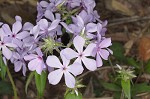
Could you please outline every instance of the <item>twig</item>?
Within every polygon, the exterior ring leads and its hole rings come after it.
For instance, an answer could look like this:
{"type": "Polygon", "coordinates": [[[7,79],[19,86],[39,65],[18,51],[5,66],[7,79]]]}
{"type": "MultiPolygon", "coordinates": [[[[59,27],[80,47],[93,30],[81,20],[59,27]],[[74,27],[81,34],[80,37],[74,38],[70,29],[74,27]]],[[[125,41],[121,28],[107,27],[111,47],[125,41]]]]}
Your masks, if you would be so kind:
{"type": "MultiPolygon", "coordinates": [[[[116,66],[112,67],[110,66],[106,66],[104,67],[98,68],[98,69],[93,72],[95,72],[107,69],[113,69],[111,68],[118,69],[118,67],[116,66]]],[[[81,79],[85,76],[92,72],[93,71],[89,71],[77,77],[77,79],[81,79]]],[[[122,66],[122,68],[128,68],[128,66],[122,66]]]]}
{"type": "Polygon", "coordinates": [[[111,23],[107,25],[109,26],[108,27],[121,24],[133,22],[144,20],[149,20],[150,18],[150,16],[146,16],[142,17],[138,16],[131,16],[133,17],[129,17],[117,19],[112,20],[108,21],[111,23]]]}
{"type": "Polygon", "coordinates": [[[8,67],[7,68],[7,73],[11,83],[13,88],[14,95],[14,99],[18,99],[17,94],[17,90],[12,77],[8,67]]]}

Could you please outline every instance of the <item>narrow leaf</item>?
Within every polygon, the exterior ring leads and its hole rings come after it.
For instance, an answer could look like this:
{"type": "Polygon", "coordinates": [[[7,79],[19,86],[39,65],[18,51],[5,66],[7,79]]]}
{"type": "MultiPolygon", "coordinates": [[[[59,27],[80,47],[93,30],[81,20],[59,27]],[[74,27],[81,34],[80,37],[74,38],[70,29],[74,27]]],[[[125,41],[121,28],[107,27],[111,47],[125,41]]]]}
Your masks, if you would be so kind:
{"type": "Polygon", "coordinates": [[[0,75],[2,79],[3,80],[4,80],[6,75],[7,69],[7,67],[4,62],[2,56],[2,54],[0,54],[0,67],[1,71],[0,69],[0,75]]]}
{"type": "Polygon", "coordinates": [[[47,77],[47,73],[46,72],[42,72],[40,76],[36,71],[35,73],[35,78],[36,86],[38,93],[39,97],[41,97],[42,99],[43,96],[46,84],[47,77]]]}
{"type": "Polygon", "coordinates": [[[31,72],[28,78],[25,86],[25,91],[27,95],[27,91],[28,87],[34,76],[34,72],[31,72]]]}
{"type": "Polygon", "coordinates": [[[131,93],[130,84],[130,80],[124,81],[126,80],[122,80],[121,83],[122,88],[126,97],[129,99],[131,99],[131,93]]]}

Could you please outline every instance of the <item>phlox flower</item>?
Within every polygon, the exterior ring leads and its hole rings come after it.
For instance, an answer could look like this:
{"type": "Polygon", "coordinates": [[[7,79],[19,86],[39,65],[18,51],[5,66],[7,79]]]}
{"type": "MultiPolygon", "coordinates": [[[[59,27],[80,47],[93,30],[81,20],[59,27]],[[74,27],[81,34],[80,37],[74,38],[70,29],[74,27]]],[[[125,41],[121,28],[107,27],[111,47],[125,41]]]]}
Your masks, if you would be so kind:
{"type": "Polygon", "coordinates": [[[82,73],[83,72],[83,68],[82,68],[81,64],[77,63],[75,63],[71,65],[69,65],[70,61],[71,60],[68,60],[64,57],[62,53],[64,52],[62,50],[60,53],[61,58],[63,63],[61,63],[57,57],[53,55],[52,56],[48,56],[47,60],[46,61],[47,65],[54,68],[59,68],[49,73],[48,77],[49,81],[49,83],[55,85],[59,83],[63,75],[64,75],[66,85],[68,86],[66,87],[73,88],[75,87],[75,77],[74,79],[73,75],[76,76],[82,73]]]}
{"type": "Polygon", "coordinates": [[[24,56],[24,59],[27,61],[31,61],[28,63],[28,67],[30,69],[28,70],[35,71],[35,69],[38,74],[42,74],[41,73],[46,67],[46,66],[43,59],[43,55],[40,49],[41,48],[38,48],[35,50],[37,54],[31,54],[24,56]]]}
{"type": "Polygon", "coordinates": [[[5,40],[4,32],[3,29],[0,28],[0,39],[1,37],[0,44],[0,50],[2,50],[2,54],[7,58],[5,59],[10,59],[12,56],[12,52],[9,48],[9,47],[16,48],[17,46],[18,45],[8,42],[6,41],[8,40],[5,40]]]}
{"type": "Polygon", "coordinates": [[[64,49],[63,53],[66,58],[69,59],[78,58],[74,61],[81,64],[82,64],[83,61],[83,63],[87,69],[93,71],[97,69],[96,65],[96,61],[94,59],[88,58],[88,56],[92,56],[92,53],[95,46],[96,45],[92,43],[88,45],[84,51],[83,50],[85,42],[85,40],[80,36],[76,36],[73,41],[73,44],[75,48],[77,51],[77,52],[73,50],[70,48],[68,48],[64,49]]]}
{"type": "Polygon", "coordinates": [[[6,39],[10,42],[11,42],[19,46],[20,47],[22,47],[22,43],[23,44],[21,40],[27,37],[28,35],[29,37],[29,32],[25,31],[21,31],[22,27],[22,23],[20,21],[16,21],[12,26],[12,31],[10,28],[7,24],[4,24],[2,27],[3,30],[5,35],[7,35],[6,39]]]}
{"type": "Polygon", "coordinates": [[[96,66],[99,67],[103,65],[102,59],[107,60],[108,60],[108,56],[111,54],[109,53],[113,54],[113,52],[109,49],[107,48],[112,45],[111,40],[111,38],[104,38],[103,40],[97,43],[95,49],[94,47],[93,54],[97,55],[96,56],[96,66]]]}

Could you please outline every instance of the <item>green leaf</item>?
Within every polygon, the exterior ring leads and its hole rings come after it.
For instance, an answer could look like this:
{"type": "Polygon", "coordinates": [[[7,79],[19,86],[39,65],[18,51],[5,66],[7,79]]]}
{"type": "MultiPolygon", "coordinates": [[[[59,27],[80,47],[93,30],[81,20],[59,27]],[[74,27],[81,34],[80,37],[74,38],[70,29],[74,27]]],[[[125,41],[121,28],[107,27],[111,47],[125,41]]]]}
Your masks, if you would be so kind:
{"type": "Polygon", "coordinates": [[[67,99],[82,99],[82,95],[79,91],[77,96],[76,94],[77,93],[68,92],[65,96],[64,98],[67,99]]]}
{"type": "Polygon", "coordinates": [[[128,99],[131,99],[131,91],[130,84],[130,80],[126,80],[125,82],[125,80],[121,80],[121,85],[125,95],[128,99]]]}
{"type": "Polygon", "coordinates": [[[25,86],[25,91],[27,95],[27,91],[28,87],[34,76],[34,72],[31,72],[28,78],[25,86]]]}
{"type": "Polygon", "coordinates": [[[109,48],[113,51],[113,55],[117,60],[121,61],[125,61],[126,59],[124,55],[124,49],[122,44],[117,42],[113,42],[111,47],[109,48]]]}
{"type": "Polygon", "coordinates": [[[150,92],[150,86],[149,85],[145,83],[140,83],[142,84],[135,84],[132,88],[131,93],[132,91],[132,96],[134,96],[138,94],[146,92],[150,92]]]}
{"type": "Polygon", "coordinates": [[[5,81],[0,81],[0,94],[2,95],[6,94],[11,95],[13,94],[13,90],[11,84],[5,81]]]}
{"type": "Polygon", "coordinates": [[[36,71],[35,73],[35,78],[36,86],[38,93],[39,97],[42,98],[43,96],[46,84],[47,77],[47,73],[46,72],[42,72],[40,76],[36,71]]]}
{"type": "Polygon", "coordinates": [[[127,58],[127,60],[128,64],[137,68],[140,68],[138,63],[132,58],[127,58]]]}
{"type": "Polygon", "coordinates": [[[2,56],[2,54],[0,54],[0,67],[1,71],[0,69],[0,75],[3,81],[5,79],[7,70],[7,67],[4,62],[2,56]]]}
{"type": "Polygon", "coordinates": [[[149,60],[146,65],[144,69],[145,71],[145,72],[150,74],[150,60],[149,60]]]}
{"type": "Polygon", "coordinates": [[[101,85],[106,89],[112,91],[121,91],[122,90],[121,87],[113,83],[101,82],[101,85]]]}

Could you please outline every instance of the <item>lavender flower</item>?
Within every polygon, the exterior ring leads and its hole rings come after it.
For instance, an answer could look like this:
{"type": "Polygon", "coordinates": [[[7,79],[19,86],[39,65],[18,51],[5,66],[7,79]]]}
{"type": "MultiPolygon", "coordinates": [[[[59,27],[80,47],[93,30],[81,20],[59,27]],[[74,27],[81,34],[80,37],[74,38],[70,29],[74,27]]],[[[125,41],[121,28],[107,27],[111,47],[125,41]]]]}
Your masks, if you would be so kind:
{"type": "Polygon", "coordinates": [[[94,50],[94,54],[96,54],[96,63],[97,67],[99,67],[103,65],[102,59],[107,60],[108,60],[108,56],[111,54],[109,53],[113,54],[113,52],[109,49],[107,48],[112,45],[111,43],[111,39],[110,38],[106,38],[104,39],[100,42],[98,42],[94,50]]]}
{"type": "Polygon", "coordinates": [[[54,68],[58,68],[58,69],[53,71],[49,73],[48,77],[49,81],[49,83],[54,85],[58,84],[61,79],[64,73],[65,81],[66,85],[70,88],[74,88],[75,86],[75,77],[74,79],[73,75],[76,76],[82,73],[83,72],[83,68],[82,68],[81,64],[77,63],[75,63],[71,65],[69,65],[70,61],[71,60],[68,60],[64,57],[62,53],[63,53],[61,50],[60,55],[63,62],[63,64],[61,64],[61,63],[57,57],[52,55],[53,56],[48,56],[47,60],[46,61],[47,65],[54,68]]]}
{"type": "Polygon", "coordinates": [[[28,66],[29,70],[33,71],[37,70],[35,71],[39,74],[41,74],[41,73],[46,67],[46,66],[43,60],[43,55],[40,49],[38,48],[37,47],[36,52],[38,54],[31,54],[24,56],[24,58],[26,61],[30,61],[28,64],[28,66]]]}
{"type": "Polygon", "coordinates": [[[15,48],[18,46],[12,43],[7,42],[7,40],[5,40],[5,37],[3,29],[0,29],[0,38],[1,36],[0,45],[0,50],[2,50],[2,54],[7,58],[5,59],[10,59],[12,56],[12,51],[8,48],[10,47],[15,48]]]}
{"type": "Polygon", "coordinates": [[[73,41],[74,47],[76,48],[77,52],[76,52],[73,50],[69,48],[64,49],[64,53],[63,51],[64,56],[68,59],[72,59],[77,57],[78,58],[74,61],[81,64],[81,60],[87,69],[92,71],[96,70],[97,66],[96,68],[96,61],[94,59],[88,58],[88,56],[92,56],[92,52],[95,46],[96,45],[92,43],[88,45],[84,51],[83,52],[84,43],[85,45],[85,40],[80,36],[76,36],[73,41]]]}
{"type": "Polygon", "coordinates": [[[22,68],[22,72],[25,77],[27,69],[26,67],[26,63],[24,59],[24,56],[27,55],[27,51],[23,48],[23,49],[18,48],[17,51],[18,52],[13,52],[13,57],[12,55],[11,61],[14,65],[14,68],[15,72],[19,72],[22,68]]]}
{"type": "Polygon", "coordinates": [[[10,28],[7,24],[4,24],[2,27],[2,28],[4,32],[5,35],[7,35],[6,39],[13,43],[14,43],[20,47],[22,47],[22,43],[21,39],[23,39],[27,37],[28,35],[29,37],[29,33],[26,31],[21,31],[22,27],[22,25],[20,21],[16,21],[13,25],[12,28],[12,32],[10,28]]]}

